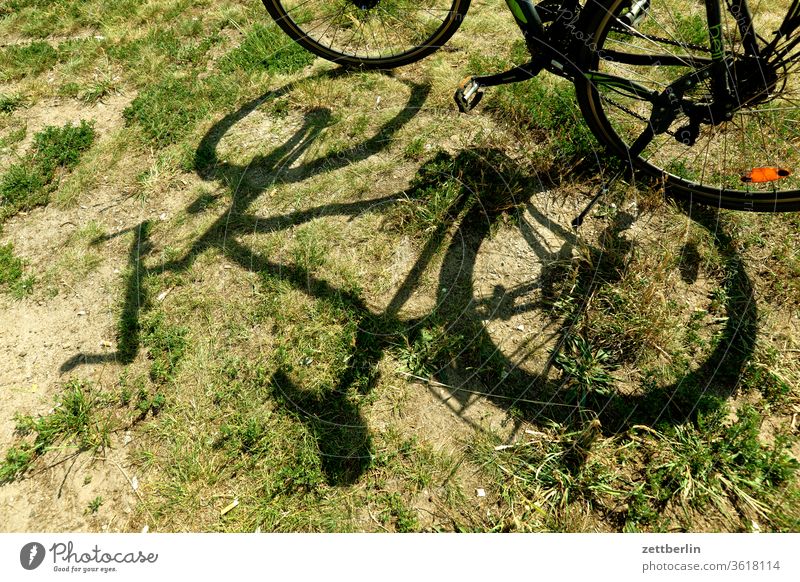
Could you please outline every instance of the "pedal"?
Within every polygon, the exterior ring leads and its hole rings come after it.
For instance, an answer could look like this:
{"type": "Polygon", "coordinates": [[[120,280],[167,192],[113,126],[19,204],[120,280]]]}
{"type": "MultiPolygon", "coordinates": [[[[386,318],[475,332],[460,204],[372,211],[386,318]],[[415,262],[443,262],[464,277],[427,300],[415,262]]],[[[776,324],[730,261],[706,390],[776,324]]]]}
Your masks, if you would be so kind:
{"type": "Polygon", "coordinates": [[[466,113],[473,109],[481,100],[483,96],[483,86],[472,77],[466,77],[460,84],[454,95],[455,100],[460,112],[466,113]]]}

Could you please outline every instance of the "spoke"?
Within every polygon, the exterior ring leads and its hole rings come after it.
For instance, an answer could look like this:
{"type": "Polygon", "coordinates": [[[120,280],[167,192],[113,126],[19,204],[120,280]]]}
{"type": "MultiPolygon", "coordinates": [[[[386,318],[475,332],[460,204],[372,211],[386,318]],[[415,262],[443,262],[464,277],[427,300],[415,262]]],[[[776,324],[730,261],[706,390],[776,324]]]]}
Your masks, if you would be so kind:
{"type": "Polygon", "coordinates": [[[440,0],[411,3],[382,0],[371,8],[360,9],[350,0],[301,0],[294,2],[283,2],[284,19],[292,21],[308,41],[326,48],[331,52],[355,58],[378,59],[401,55],[425,44],[433,33],[447,21],[453,8],[453,0],[440,0]]]}

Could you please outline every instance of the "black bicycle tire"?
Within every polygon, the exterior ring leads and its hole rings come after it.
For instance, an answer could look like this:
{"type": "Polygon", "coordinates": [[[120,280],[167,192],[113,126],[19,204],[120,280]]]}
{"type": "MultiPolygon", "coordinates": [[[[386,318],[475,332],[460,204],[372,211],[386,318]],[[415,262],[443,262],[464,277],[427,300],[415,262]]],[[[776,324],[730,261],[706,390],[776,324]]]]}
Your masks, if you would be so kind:
{"type": "Polygon", "coordinates": [[[452,0],[452,6],[446,17],[436,31],[422,43],[408,50],[398,54],[385,57],[361,57],[336,51],[316,41],[305,34],[300,26],[289,17],[280,0],[262,0],[267,11],[278,26],[291,38],[301,46],[320,57],[343,66],[356,67],[367,69],[389,69],[414,63],[428,56],[443,46],[456,32],[462,23],[472,0],[452,0]]]}
{"type": "MultiPolygon", "coordinates": [[[[631,159],[628,147],[613,127],[607,116],[603,112],[602,100],[597,89],[586,76],[580,75],[574,80],[577,100],[584,118],[592,133],[619,158],[625,161],[630,160],[635,167],[651,177],[658,179],[664,184],[666,193],[674,197],[718,208],[764,212],[788,212],[800,210],[800,190],[789,190],[773,192],[758,192],[710,187],[681,178],[638,157],[631,159]]],[[[577,53],[576,65],[584,72],[595,70],[607,35],[611,28],[612,16],[626,0],[590,0],[584,9],[580,25],[583,40],[577,53]]]]}

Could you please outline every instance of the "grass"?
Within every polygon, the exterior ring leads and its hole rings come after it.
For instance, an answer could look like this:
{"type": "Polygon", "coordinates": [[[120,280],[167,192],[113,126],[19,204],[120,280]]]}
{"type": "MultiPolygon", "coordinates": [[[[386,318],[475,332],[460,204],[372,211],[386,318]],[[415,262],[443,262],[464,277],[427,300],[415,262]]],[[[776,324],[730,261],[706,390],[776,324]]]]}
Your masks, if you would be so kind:
{"type": "Polygon", "coordinates": [[[109,444],[109,429],[106,418],[98,412],[104,405],[104,397],[85,382],[74,380],[67,383],[59,396],[55,399],[53,411],[45,416],[35,417],[28,415],[18,415],[16,419],[16,431],[22,442],[11,447],[6,453],[5,459],[0,466],[0,483],[6,483],[21,477],[39,457],[58,448],[70,449],[78,451],[89,450],[99,450],[109,444]]]}
{"type": "MultiPolygon", "coordinates": [[[[99,453],[124,432],[132,437],[116,459],[140,484],[135,512],[117,521],[124,530],[195,531],[750,531],[797,531],[799,494],[793,417],[800,402],[794,319],[798,304],[798,217],[717,213],[663,203],[660,190],[623,184],[599,202],[577,235],[568,225],[598,186],[597,145],[581,119],[570,84],[546,77],[490,90],[472,116],[455,115],[451,94],[461,75],[494,72],[525,58],[523,44],[497,47],[498,31],[517,34],[509,15],[478,4],[448,50],[395,73],[336,70],[294,46],[267,18],[258,2],[11,0],[0,26],[16,43],[0,52],[1,213],[7,221],[0,249],[0,303],[30,294],[45,308],[73,310],[71,297],[85,293],[98,299],[74,331],[53,329],[54,342],[72,334],[81,351],[56,357],[55,368],[77,376],[60,386],[51,413],[17,416],[17,434],[4,450],[0,482],[29,478],[34,487],[64,457],[99,453]],[[59,120],[40,130],[39,113],[59,120]],[[59,249],[30,256],[29,248],[59,249]]],[[[116,514],[115,493],[99,487],[77,512],[116,514]]],[[[696,18],[675,21],[682,35],[696,38],[696,18]]],[[[38,362],[32,369],[35,382],[45,373],[38,362]]]]}
{"type": "Polygon", "coordinates": [[[145,319],[141,324],[142,343],[148,350],[152,363],[150,369],[150,378],[156,383],[162,383],[174,380],[178,365],[185,353],[188,346],[186,328],[167,324],[160,313],[156,313],[145,319]]]}
{"type": "MultiPolygon", "coordinates": [[[[548,155],[542,158],[551,171],[564,172],[576,166],[587,165],[590,169],[595,167],[600,146],[585,124],[575,101],[572,85],[560,79],[548,77],[538,77],[522,83],[501,86],[490,95],[483,108],[526,133],[532,132],[536,139],[543,141],[548,145],[544,150],[548,155]]],[[[519,63],[528,59],[524,43],[516,42],[511,48],[509,58],[474,56],[469,63],[469,70],[475,74],[485,74],[510,67],[512,62],[519,63]]]]}
{"type": "Polygon", "coordinates": [[[301,70],[313,62],[314,57],[297,45],[291,42],[279,28],[273,24],[266,26],[255,24],[249,31],[241,44],[221,59],[219,64],[221,71],[229,73],[244,73],[248,74],[265,72],[274,73],[293,73],[301,70]]]}
{"type": "Polygon", "coordinates": [[[719,505],[727,497],[739,508],[746,508],[767,519],[772,512],[769,496],[759,499],[763,492],[787,483],[798,467],[797,462],[787,452],[789,441],[781,435],[773,443],[766,445],[760,441],[761,416],[756,410],[746,407],[737,412],[738,419],[733,424],[726,424],[718,417],[700,417],[697,427],[677,427],[668,434],[658,437],[670,445],[671,451],[663,458],[656,460],[647,470],[648,481],[653,485],[657,502],[667,502],[679,498],[683,503],[700,508],[710,503],[719,505]],[[686,471],[680,478],[676,478],[679,470],[686,471]]]}
{"type": "Polygon", "coordinates": [[[789,442],[783,436],[770,443],[764,443],[760,436],[761,415],[755,409],[744,407],[734,422],[725,422],[722,415],[702,416],[696,425],[680,425],[662,432],[638,426],[629,433],[611,440],[597,439],[596,425],[590,423],[578,432],[565,432],[563,427],[554,427],[534,438],[511,447],[491,447],[493,441],[476,443],[476,452],[493,472],[504,496],[517,501],[509,507],[513,514],[507,518],[534,530],[541,527],[562,530],[566,528],[567,507],[582,503],[598,512],[615,515],[626,531],[658,530],[665,525],[665,514],[674,509],[691,524],[693,511],[721,515],[731,523],[749,528],[749,520],[785,527],[793,526],[780,509],[783,499],[789,500],[793,494],[791,484],[799,463],[789,454],[789,442]],[[646,462],[641,465],[640,474],[632,475],[621,468],[640,455],[646,462]]]}
{"type": "Polygon", "coordinates": [[[0,179],[0,218],[6,219],[21,211],[26,211],[48,203],[50,194],[57,186],[58,177],[74,168],[85,151],[89,149],[95,140],[95,132],[91,124],[82,121],[77,125],[67,124],[62,127],[49,126],[34,135],[33,148],[19,163],[12,164],[0,179]]]}
{"type": "Polygon", "coordinates": [[[104,502],[102,496],[98,496],[91,501],[90,501],[88,505],[85,513],[92,514],[96,514],[104,502]]]}
{"type": "Polygon", "coordinates": [[[10,95],[0,94],[0,113],[5,114],[11,113],[20,107],[24,103],[24,99],[18,95],[10,95]]]}
{"type": "Polygon", "coordinates": [[[139,95],[123,114],[128,122],[137,121],[145,136],[156,145],[162,147],[176,141],[192,128],[193,124],[208,111],[195,88],[196,83],[191,79],[166,78],[162,81],[149,87],[144,93],[139,95]]]}
{"type": "Polygon", "coordinates": [[[25,262],[14,255],[12,242],[4,245],[0,245],[0,289],[10,294],[15,298],[20,299],[32,291],[35,280],[34,275],[25,275],[25,262]]]}
{"type": "Polygon", "coordinates": [[[614,505],[623,492],[619,488],[619,472],[600,454],[592,454],[592,447],[598,435],[597,425],[590,424],[580,431],[569,432],[560,427],[552,428],[535,439],[505,448],[496,441],[479,440],[474,446],[474,452],[491,474],[502,498],[507,501],[510,514],[502,517],[501,521],[513,524],[512,528],[525,531],[564,530],[568,508],[573,504],[585,504],[594,510],[606,505],[614,505]]]}
{"type": "Polygon", "coordinates": [[[24,140],[27,133],[27,129],[24,124],[16,127],[12,125],[12,129],[4,137],[0,138],[0,151],[4,150],[24,140]]]}
{"type": "Polygon", "coordinates": [[[10,46],[0,50],[0,81],[5,82],[17,80],[29,76],[36,76],[50,69],[58,60],[58,51],[46,42],[37,41],[26,45],[10,46]]]}

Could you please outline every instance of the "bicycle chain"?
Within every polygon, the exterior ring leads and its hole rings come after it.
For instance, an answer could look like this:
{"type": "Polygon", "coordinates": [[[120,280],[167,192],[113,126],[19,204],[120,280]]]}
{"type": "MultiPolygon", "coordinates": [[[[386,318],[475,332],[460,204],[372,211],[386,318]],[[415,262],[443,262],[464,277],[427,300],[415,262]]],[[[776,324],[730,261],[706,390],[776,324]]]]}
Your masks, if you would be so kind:
{"type": "MultiPolygon", "coordinates": [[[[637,113],[623,105],[602,94],[598,93],[598,94],[602,100],[607,102],[611,104],[630,116],[649,124],[651,120],[637,113]]],[[[679,139],[677,135],[674,131],[668,129],[664,133],[671,136],[676,139],[679,139]]]]}
{"type": "MultiPolygon", "coordinates": [[[[623,105],[616,102],[604,95],[599,94],[601,100],[605,101],[611,104],[629,115],[646,123],[650,123],[649,119],[631,110],[623,105]]],[[[678,139],[677,134],[671,130],[667,130],[665,133],[671,136],[676,139],[678,139]]]]}
{"type": "MultiPolygon", "coordinates": [[[[690,43],[681,43],[677,41],[643,33],[636,31],[636,36],[646,40],[684,48],[688,48],[700,52],[711,52],[709,48],[690,43]]],[[[650,123],[650,120],[619,103],[604,95],[600,94],[600,98],[616,107],[629,115],[646,123],[650,123]]],[[[677,135],[674,131],[668,130],[665,133],[677,139],[677,135]]],[[[626,28],[625,30],[613,29],[618,32],[630,32],[626,28]]]]}

